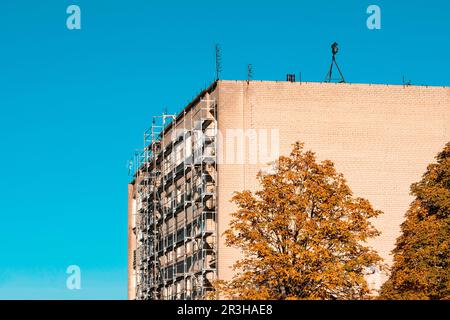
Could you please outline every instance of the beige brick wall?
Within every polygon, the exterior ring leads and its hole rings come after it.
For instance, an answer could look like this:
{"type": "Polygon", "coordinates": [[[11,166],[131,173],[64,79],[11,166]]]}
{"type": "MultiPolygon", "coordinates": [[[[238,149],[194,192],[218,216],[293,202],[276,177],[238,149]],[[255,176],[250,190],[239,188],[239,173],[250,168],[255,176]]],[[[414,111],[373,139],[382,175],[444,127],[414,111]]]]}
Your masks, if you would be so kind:
{"type": "MultiPolygon", "coordinates": [[[[390,254],[399,233],[399,226],[412,199],[409,193],[410,184],[419,180],[427,166],[450,138],[450,87],[430,87],[382,85],[270,82],[220,81],[218,87],[218,126],[223,134],[227,128],[248,129],[279,129],[281,154],[288,154],[293,143],[298,140],[305,142],[306,148],[315,151],[319,160],[329,159],[335,163],[337,170],[343,173],[355,195],[367,198],[375,208],[385,213],[374,222],[383,235],[370,243],[389,264],[392,260],[390,254]]],[[[229,201],[234,191],[257,188],[256,175],[262,165],[219,164],[218,230],[220,235],[227,229],[231,213],[235,209],[229,201]]],[[[219,237],[218,256],[218,276],[222,279],[229,279],[232,274],[230,267],[239,255],[239,251],[225,246],[223,237],[219,237]]]]}

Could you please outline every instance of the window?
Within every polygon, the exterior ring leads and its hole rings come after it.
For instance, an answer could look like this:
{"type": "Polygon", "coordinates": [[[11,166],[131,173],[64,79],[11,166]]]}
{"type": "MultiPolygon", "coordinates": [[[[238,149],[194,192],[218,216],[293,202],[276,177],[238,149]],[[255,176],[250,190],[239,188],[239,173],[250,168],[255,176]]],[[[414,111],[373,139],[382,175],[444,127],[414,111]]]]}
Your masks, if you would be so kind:
{"type": "Polygon", "coordinates": [[[182,246],[178,247],[176,250],[176,254],[177,258],[178,258],[184,255],[184,247],[182,246]]]}
{"type": "Polygon", "coordinates": [[[176,193],[177,197],[176,195],[176,203],[179,204],[182,202],[182,187],[180,184],[179,186],[177,186],[176,193]]]}
{"type": "Polygon", "coordinates": [[[182,144],[178,144],[175,148],[175,165],[178,166],[183,161],[184,157],[184,153],[183,146],[182,144]]]}

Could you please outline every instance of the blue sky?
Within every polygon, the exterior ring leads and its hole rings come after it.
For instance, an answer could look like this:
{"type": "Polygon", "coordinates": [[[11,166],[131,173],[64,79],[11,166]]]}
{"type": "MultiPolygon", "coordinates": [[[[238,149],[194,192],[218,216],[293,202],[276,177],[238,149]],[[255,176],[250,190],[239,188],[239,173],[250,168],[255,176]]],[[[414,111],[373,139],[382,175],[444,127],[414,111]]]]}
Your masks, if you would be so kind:
{"type": "Polygon", "coordinates": [[[342,48],[337,58],[348,82],[401,84],[403,75],[414,84],[449,85],[450,7],[448,0],[434,1],[324,1],[280,1],[148,1],[53,0],[43,1],[1,0],[0,5],[0,171],[0,299],[126,299],[126,238],[127,160],[142,143],[142,133],[150,124],[151,116],[163,111],[176,112],[214,78],[214,43],[222,44],[223,79],[246,79],[247,64],[252,63],[255,80],[283,80],[286,73],[302,73],[303,81],[323,81],[329,65],[331,43],[336,40],[342,48]],[[66,29],[66,9],[71,3],[81,7],[82,30],[66,29]],[[73,263],[81,268],[81,290],[66,290],[66,268],[73,263]],[[382,17],[382,30],[368,30],[366,9],[371,4],[380,5],[382,17]]]}

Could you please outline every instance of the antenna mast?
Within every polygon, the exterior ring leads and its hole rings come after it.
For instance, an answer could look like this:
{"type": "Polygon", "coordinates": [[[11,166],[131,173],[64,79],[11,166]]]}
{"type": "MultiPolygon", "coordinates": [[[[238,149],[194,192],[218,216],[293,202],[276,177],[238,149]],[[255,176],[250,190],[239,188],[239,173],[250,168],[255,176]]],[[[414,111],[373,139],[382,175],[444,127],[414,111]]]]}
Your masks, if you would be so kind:
{"type": "Polygon", "coordinates": [[[216,73],[216,80],[219,80],[220,78],[220,73],[222,70],[221,61],[222,59],[221,54],[221,50],[219,44],[216,44],[215,47],[215,55],[216,73]]]}
{"type": "Polygon", "coordinates": [[[328,72],[324,81],[329,83],[333,81],[331,80],[336,80],[340,83],[344,83],[346,82],[344,77],[338,65],[335,57],[339,50],[338,45],[335,41],[331,46],[332,54],[332,60],[329,71],[328,72]],[[333,79],[332,76],[333,66],[335,65],[340,75],[340,78],[336,79],[333,79]]]}

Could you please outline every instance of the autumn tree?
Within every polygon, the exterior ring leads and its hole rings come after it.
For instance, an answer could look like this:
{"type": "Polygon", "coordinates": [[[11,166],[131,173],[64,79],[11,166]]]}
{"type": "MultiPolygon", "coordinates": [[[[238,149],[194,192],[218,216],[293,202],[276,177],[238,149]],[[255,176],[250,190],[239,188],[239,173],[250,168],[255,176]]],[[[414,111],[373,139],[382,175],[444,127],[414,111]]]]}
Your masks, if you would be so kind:
{"type": "Polygon", "coordinates": [[[391,271],[391,275],[387,282],[382,286],[381,297],[385,299],[450,299],[450,141],[442,151],[436,156],[437,163],[430,164],[421,181],[411,186],[411,193],[415,198],[406,214],[406,219],[401,226],[402,235],[397,239],[396,247],[393,251],[394,257],[394,263],[391,271]]]}
{"type": "Polygon", "coordinates": [[[225,233],[226,244],[241,249],[243,257],[233,265],[236,272],[232,281],[219,283],[217,287],[223,297],[235,299],[358,299],[366,297],[370,292],[364,275],[373,268],[381,268],[381,259],[377,253],[363,244],[368,239],[379,234],[368,219],[378,216],[381,212],[373,209],[368,200],[354,197],[342,174],[338,173],[331,161],[317,162],[314,152],[303,150],[303,144],[296,143],[289,157],[280,157],[274,166],[274,173],[257,175],[262,188],[258,192],[245,191],[236,193],[232,199],[237,206],[237,211],[233,213],[229,228],[225,233]]]}

